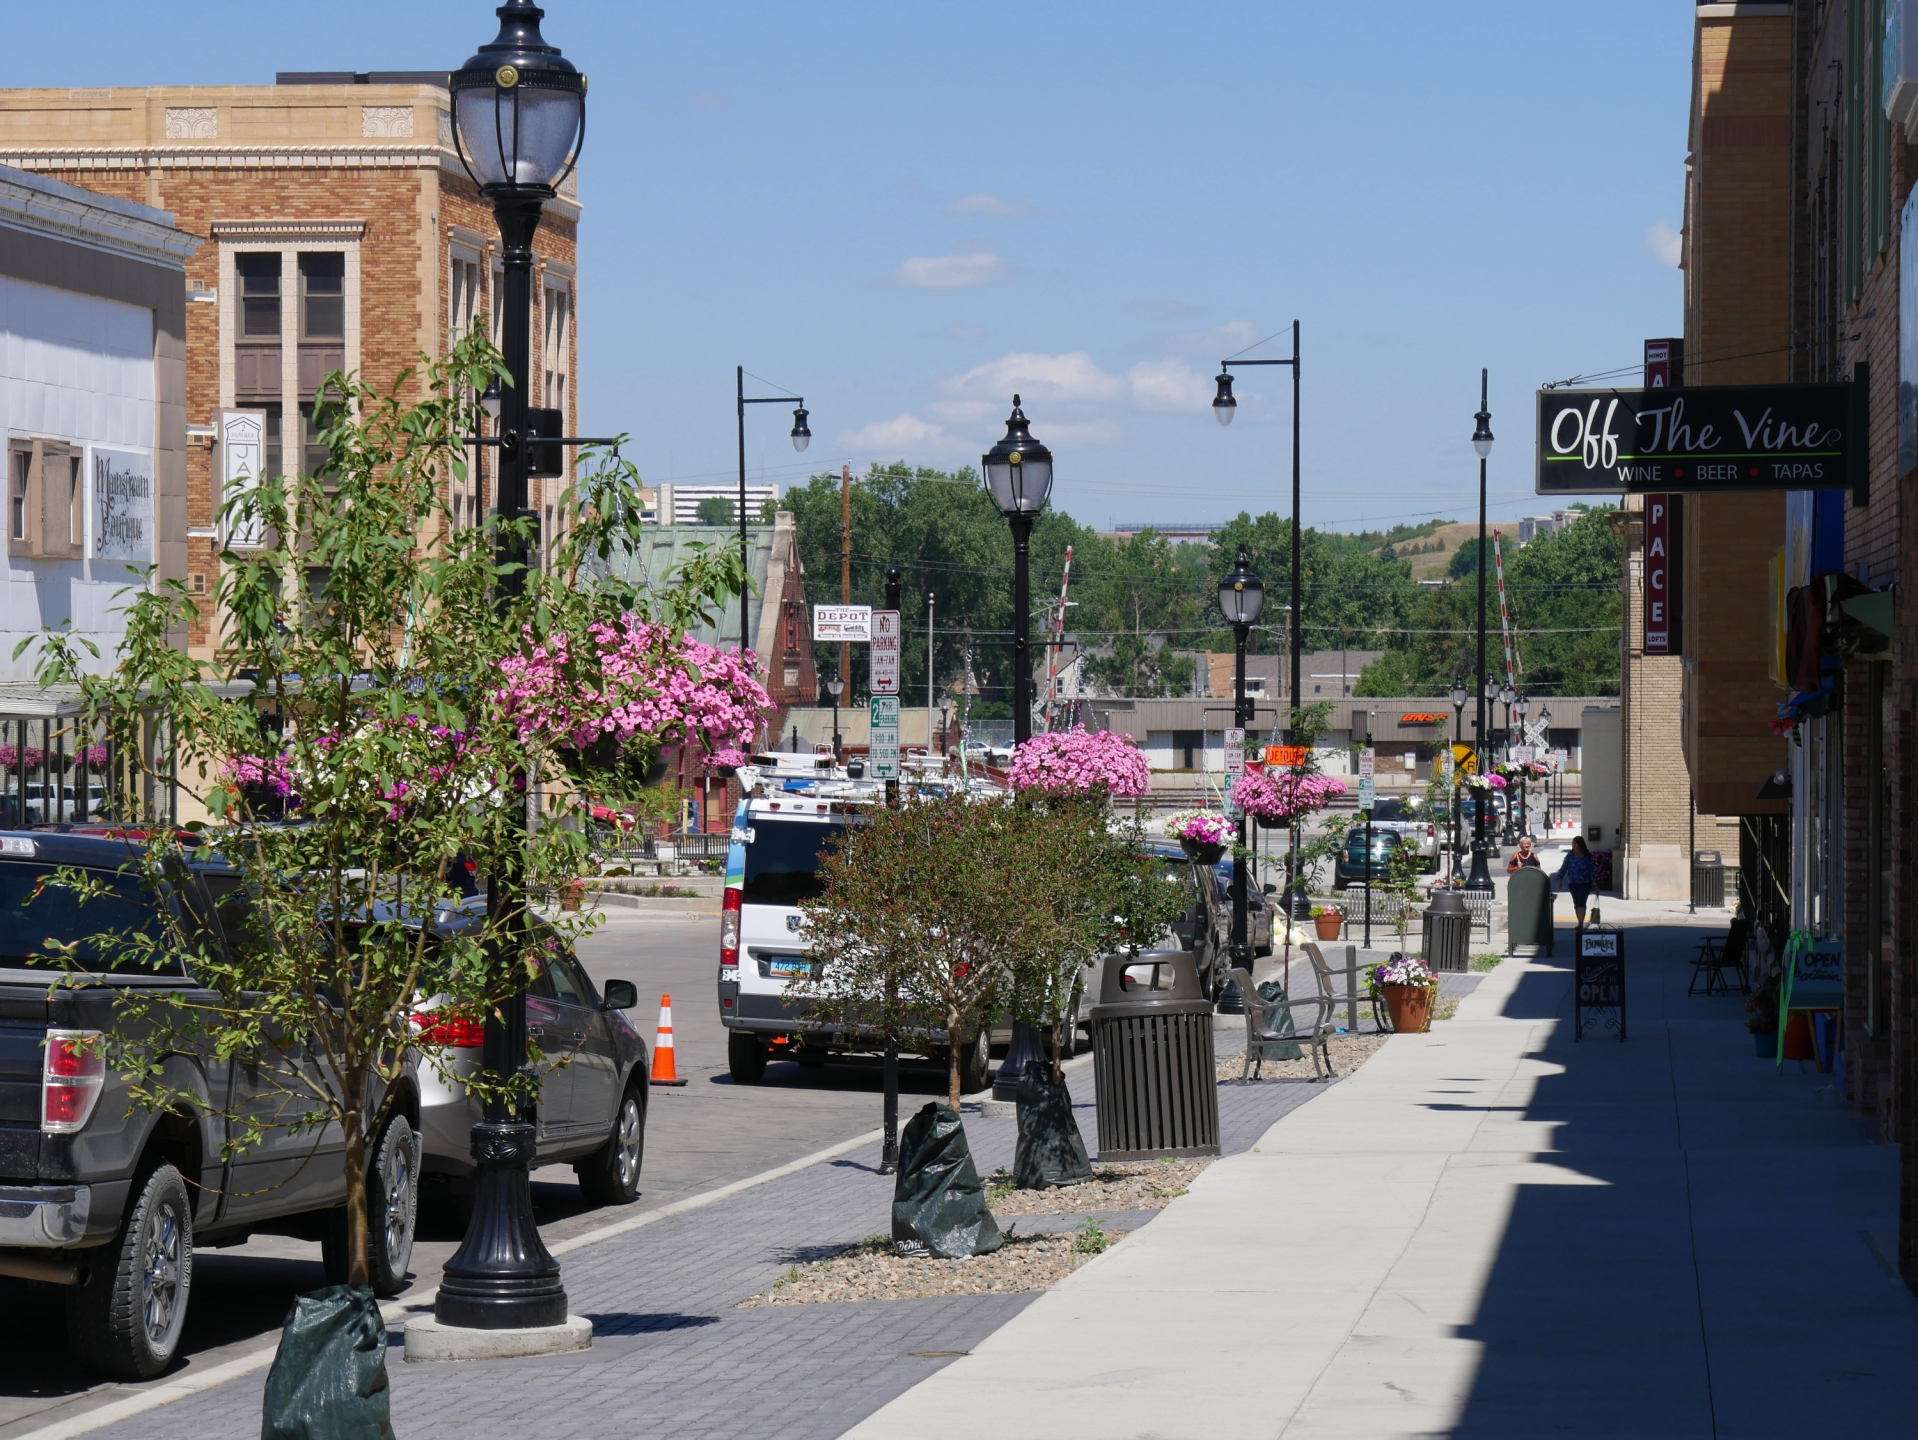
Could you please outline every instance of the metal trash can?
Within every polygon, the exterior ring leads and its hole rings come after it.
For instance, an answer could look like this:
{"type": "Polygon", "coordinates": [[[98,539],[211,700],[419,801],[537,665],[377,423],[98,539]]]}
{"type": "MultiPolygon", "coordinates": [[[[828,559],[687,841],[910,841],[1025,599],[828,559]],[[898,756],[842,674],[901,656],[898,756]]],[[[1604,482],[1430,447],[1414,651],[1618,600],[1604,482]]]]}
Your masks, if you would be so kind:
{"type": "Polygon", "coordinates": [[[1693,854],[1691,870],[1691,904],[1698,908],[1725,908],[1725,869],[1720,851],[1698,851],[1693,854]]]}
{"type": "Polygon", "coordinates": [[[1101,1161],[1220,1155],[1212,1007],[1203,995],[1193,955],[1184,951],[1160,951],[1109,955],[1103,960],[1099,1002],[1090,1012],[1094,1062],[1099,1157],[1101,1161]],[[1141,976],[1130,988],[1125,982],[1129,969],[1141,976]]]}
{"type": "Polygon", "coordinates": [[[1422,931],[1422,952],[1427,969],[1437,972],[1466,972],[1469,967],[1469,941],[1471,918],[1462,897],[1456,892],[1442,889],[1434,891],[1429,907],[1423,912],[1422,931]]]}

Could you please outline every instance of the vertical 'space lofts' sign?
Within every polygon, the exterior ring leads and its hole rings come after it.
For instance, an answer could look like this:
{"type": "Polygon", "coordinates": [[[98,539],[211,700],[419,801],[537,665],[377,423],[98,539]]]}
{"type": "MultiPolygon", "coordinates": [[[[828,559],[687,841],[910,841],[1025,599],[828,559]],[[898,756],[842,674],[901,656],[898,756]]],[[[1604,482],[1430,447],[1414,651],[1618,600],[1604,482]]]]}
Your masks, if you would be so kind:
{"type": "Polygon", "coordinates": [[[1865,463],[1865,436],[1851,416],[1852,384],[1835,384],[1538,391],[1536,494],[1704,493],[1849,488],[1856,482],[1851,466],[1865,463]]]}
{"type": "Polygon", "coordinates": [[[262,410],[222,409],[216,413],[219,491],[216,502],[222,516],[224,545],[235,550],[261,548],[267,541],[257,516],[240,516],[225,509],[229,503],[257,485],[265,467],[266,413],[262,410]]]}
{"type": "Polygon", "coordinates": [[[1644,501],[1644,541],[1643,652],[1649,655],[1667,655],[1673,653],[1672,626],[1673,567],[1671,557],[1672,531],[1671,516],[1672,498],[1668,493],[1648,494],[1644,501]]]}

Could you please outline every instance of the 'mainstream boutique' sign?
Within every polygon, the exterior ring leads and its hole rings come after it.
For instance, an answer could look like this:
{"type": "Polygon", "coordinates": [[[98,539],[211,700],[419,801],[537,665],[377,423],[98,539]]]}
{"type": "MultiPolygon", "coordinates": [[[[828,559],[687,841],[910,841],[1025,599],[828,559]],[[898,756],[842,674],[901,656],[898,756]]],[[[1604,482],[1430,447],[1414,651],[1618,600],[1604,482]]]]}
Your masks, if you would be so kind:
{"type": "Polygon", "coordinates": [[[1634,389],[1546,390],[1538,392],[1537,494],[1703,493],[1846,488],[1856,483],[1851,463],[1864,460],[1864,426],[1852,420],[1852,384],[1825,384],[1634,389]]]}

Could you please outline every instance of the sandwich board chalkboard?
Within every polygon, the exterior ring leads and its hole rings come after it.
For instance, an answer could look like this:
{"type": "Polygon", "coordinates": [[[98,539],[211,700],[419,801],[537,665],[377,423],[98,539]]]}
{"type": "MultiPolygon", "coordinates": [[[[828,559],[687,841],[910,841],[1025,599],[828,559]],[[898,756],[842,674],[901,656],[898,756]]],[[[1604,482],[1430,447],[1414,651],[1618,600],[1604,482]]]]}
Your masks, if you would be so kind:
{"type": "Polygon", "coordinates": [[[1626,998],[1623,932],[1614,926],[1598,925],[1580,929],[1576,936],[1574,1000],[1575,1041],[1582,1040],[1588,1023],[1588,1012],[1594,1012],[1589,1023],[1601,1031],[1615,1029],[1620,1042],[1626,1039],[1626,998]]]}

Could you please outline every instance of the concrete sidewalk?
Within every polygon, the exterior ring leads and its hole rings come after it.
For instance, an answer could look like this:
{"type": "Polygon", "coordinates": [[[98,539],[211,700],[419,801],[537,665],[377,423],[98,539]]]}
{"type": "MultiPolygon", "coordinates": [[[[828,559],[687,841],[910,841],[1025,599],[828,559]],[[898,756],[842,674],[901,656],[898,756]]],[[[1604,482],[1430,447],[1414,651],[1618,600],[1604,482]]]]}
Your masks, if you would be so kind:
{"type": "Polygon", "coordinates": [[[1730,1437],[1912,1434],[1911,1357],[1918,1352],[1918,1302],[1881,1260],[1895,1226],[1896,1150],[1868,1143],[1827,1076],[1756,1060],[1737,997],[1686,998],[1691,943],[1702,928],[1677,908],[1608,901],[1606,918],[1627,923],[1630,1039],[1571,1041],[1569,945],[1551,962],[1506,961],[1431,1035],[1394,1037],[1363,1069],[1275,1124],[1252,1151],[1214,1165],[1161,1218],[1067,1279],[953,1364],[896,1399],[848,1433],[863,1440],[970,1438],[983,1424],[1005,1440],[1262,1437],[1730,1437]]]}

